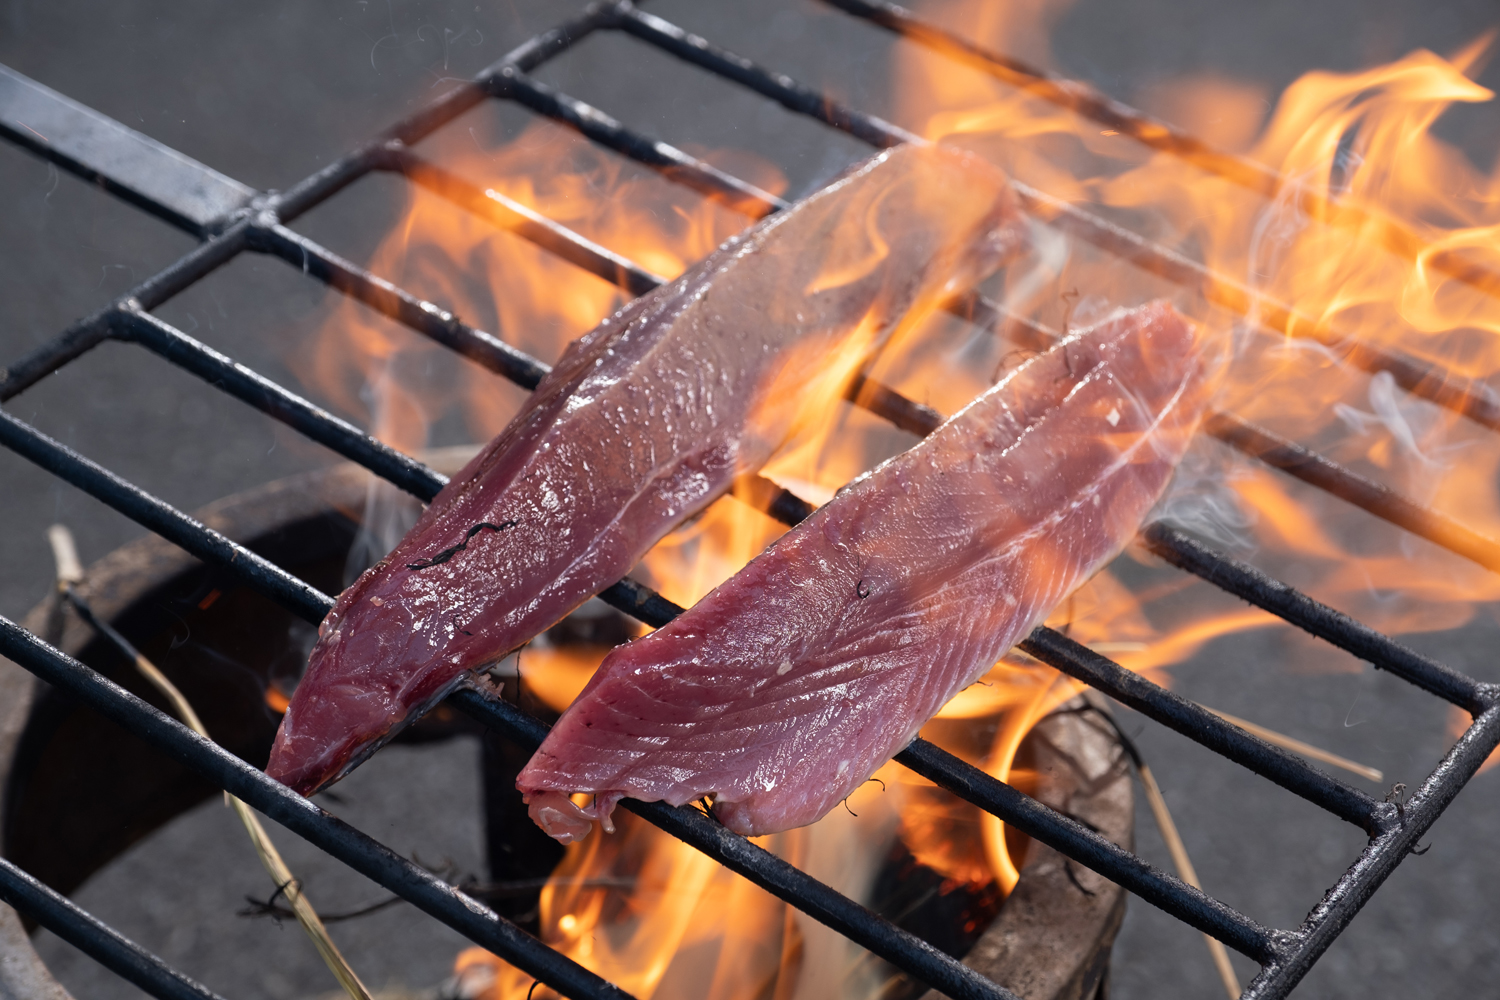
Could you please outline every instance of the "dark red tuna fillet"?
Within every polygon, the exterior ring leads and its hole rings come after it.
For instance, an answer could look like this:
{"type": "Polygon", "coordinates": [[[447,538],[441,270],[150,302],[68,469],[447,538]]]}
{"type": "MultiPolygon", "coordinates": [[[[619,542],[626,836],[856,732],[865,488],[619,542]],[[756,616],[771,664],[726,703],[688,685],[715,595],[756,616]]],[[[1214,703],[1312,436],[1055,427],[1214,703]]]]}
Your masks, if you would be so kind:
{"type": "Polygon", "coordinates": [[[663,628],[614,650],[517,778],[535,820],[564,843],[583,835],[623,797],[682,804],[708,794],[724,824],[746,836],[781,831],[820,819],[908,743],[945,702],[980,676],[1073,590],[1121,551],[1165,488],[1207,404],[1217,352],[1166,302],[1158,302],[1111,318],[1034,358],[960,412],[918,446],[860,478],[692,608],[663,628]],[[597,796],[586,810],[566,797],[577,791],[597,796]]]}
{"type": "Polygon", "coordinates": [[[912,322],[1025,247],[1027,231],[1004,175],[972,155],[930,145],[889,149],[727,244],[675,282],[647,294],[570,346],[512,423],[442,491],[396,550],[344,592],[323,623],[306,672],[281,725],[266,771],[306,795],[334,780],[453,689],[468,672],[505,656],[626,573],[662,535],[725,492],[736,476],[755,470],[820,406],[832,405],[844,385],[902,323],[912,322]]]}

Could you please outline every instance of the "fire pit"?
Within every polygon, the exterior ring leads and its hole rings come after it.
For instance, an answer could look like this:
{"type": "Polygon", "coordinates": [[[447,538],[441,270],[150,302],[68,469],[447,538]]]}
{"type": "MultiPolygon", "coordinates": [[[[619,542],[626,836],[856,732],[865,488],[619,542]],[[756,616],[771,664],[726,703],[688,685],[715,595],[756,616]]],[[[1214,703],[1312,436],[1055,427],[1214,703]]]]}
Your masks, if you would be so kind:
{"type": "MultiPolygon", "coordinates": [[[[780,196],[663,143],[654,142],[535,78],[537,68],[590,36],[619,31],[877,147],[909,140],[912,135],[730,54],[628,4],[615,2],[532,42],[481,76],[285,194],[260,195],[12,73],[5,76],[0,118],[7,136],[115,190],[205,240],[189,258],[8,369],[0,394],[7,399],[111,337],[139,344],[426,500],[442,481],[428,469],[193,340],[149,311],[246,249],[274,255],[523,387],[534,386],[543,369],[535,359],[334,255],[288,227],[297,217],[373,170],[394,173],[634,294],[659,280],[651,269],[595,244],[503,193],[483,188],[413,152],[413,144],[489,97],[520,104],[713,200],[754,216],[781,207],[780,196]]],[[[1494,687],[1456,673],[1159,521],[1142,538],[1155,555],[1455,706],[1475,721],[1415,795],[1378,797],[1331,776],[1240,725],[1174,695],[1071,636],[1041,628],[1022,647],[1028,654],[1303,798],[1369,836],[1369,846],[1296,932],[1275,932],[1185,882],[1155,870],[1090,829],[922,740],[912,744],[898,761],[1254,960],[1263,968],[1246,995],[1279,996],[1288,992],[1422,836],[1500,740],[1494,687]]],[[[1206,315],[1243,314],[1245,336],[1269,329],[1273,346],[1305,342],[1321,372],[1372,374],[1369,399],[1378,418],[1398,392],[1454,411],[1487,431],[1500,426],[1500,406],[1487,386],[1408,353],[1404,344],[1355,338],[1312,315],[1038,188],[1020,185],[1023,200],[1064,254],[1101,251],[1133,262],[1145,289],[1178,286],[1206,315]]],[[[485,909],[134,703],[92,673],[17,629],[6,629],[3,648],[14,660],[186,761],[198,772],[551,986],[575,995],[618,995],[615,989],[485,909]]],[[[1484,291],[1488,271],[1449,247],[1433,254],[1413,244],[1413,233],[1351,208],[1344,196],[1355,156],[1344,155],[1327,191],[1300,186],[1155,123],[1086,89],[1045,77],[881,4],[845,3],[840,7],[1105,127],[1101,137],[1130,136],[1163,153],[1160,182],[1179,180],[1166,164],[1186,161],[1244,192],[1290,198],[1285,207],[1376,237],[1392,253],[1412,252],[1426,267],[1484,291]]],[[[646,805],[637,813],[918,979],[953,995],[1005,996],[1001,989],[800,871],[715,828],[697,812],[646,805]]],[[[329,605],[326,594],[135,488],[7,413],[0,428],[6,446],[140,521],[307,622],[317,621],[329,605]]],[[[1206,428],[1236,450],[1488,569],[1496,565],[1492,541],[1234,412],[1222,412],[1206,428]]],[[[163,995],[192,990],[8,868],[10,898],[163,995]]],[[[1051,316],[1012,308],[1026,298],[1011,288],[1004,306],[979,294],[952,303],[953,312],[1032,348],[1097,307],[1058,287],[1051,316]]],[[[930,431],[938,414],[901,393],[913,372],[875,371],[855,396],[860,407],[910,433],[930,431]]],[[[536,745],[544,724],[479,690],[452,698],[452,705],[522,745],[536,745]]],[[[623,581],[600,597],[651,626],[667,621],[677,607],[637,582],[623,581]]],[[[773,486],[749,493],[756,505],[787,522],[807,504],[773,486]]],[[[1263,344],[1251,358],[1264,371],[1290,362],[1263,344]]],[[[1116,651],[1127,664],[1147,670],[1153,663],[1116,651]]],[[[1371,414],[1351,409],[1343,418],[1356,426],[1371,414]]],[[[1118,197],[1107,207],[1121,217],[1131,208],[1118,197]]]]}
{"type": "MultiPolygon", "coordinates": [[[[0,678],[7,694],[0,732],[14,734],[0,748],[0,783],[7,807],[0,816],[8,858],[59,891],[70,892],[132,845],[214,792],[213,786],[57,693],[38,688],[27,673],[9,665],[0,678]]],[[[235,753],[257,763],[264,761],[274,729],[279,692],[293,684],[312,638],[311,628],[227,577],[218,576],[161,539],[147,538],[113,554],[91,569],[79,592],[204,707],[204,723],[235,753]]],[[[1024,987],[1028,996],[1071,1000],[1095,996],[1107,973],[1109,947],[1124,911],[1121,890],[1041,845],[1026,847],[1023,878],[995,919],[996,894],[968,890],[921,864],[899,838],[868,877],[871,906],[929,940],[970,955],[970,963],[988,975],[1024,987]]],[[[350,549],[368,505],[370,478],[360,467],[348,465],[267,485],[197,512],[202,522],[331,590],[347,575],[350,549]]],[[[1038,800],[1063,811],[1126,847],[1130,841],[1130,783],[1124,757],[1104,716],[1081,699],[1037,724],[1018,756],[1038,800]]],[[[528,822],[513,786],[518,756],[505,741],[491,741],[483,753],[489,883],[463,883],[463,889],[534,930],[542,886],[563,853],[528,822]]],[[[48,600],[25,624],[142,697],[159,698],[130,664],[74,615],[60,614],[57,600],[48,600]]],[[[398,742],[425,742],[485,734],[469,717],[441,709],[404,734],[398,742]]],[[[574,618],[547,634],[557,648],[593,647],[610,626],[574,618]]],[[[36,957],[13,923],[0,938],[0,958],[16,966],[36,966],[36,957]]],[[[870,972],[887,997],[916,996],[923,988],[889,969],[870,972]]],[[[470,453],[466,448],[423,456],[439,472],[454,473],[470,453]]],[[[456,988],[467,996],[477,990],[473,961],[456,988]]],[[[951,797],[939,804],[952,811],[963,805],[951,797]]],[[[546,712],[533,693],[522,702],[546,712]]]]}

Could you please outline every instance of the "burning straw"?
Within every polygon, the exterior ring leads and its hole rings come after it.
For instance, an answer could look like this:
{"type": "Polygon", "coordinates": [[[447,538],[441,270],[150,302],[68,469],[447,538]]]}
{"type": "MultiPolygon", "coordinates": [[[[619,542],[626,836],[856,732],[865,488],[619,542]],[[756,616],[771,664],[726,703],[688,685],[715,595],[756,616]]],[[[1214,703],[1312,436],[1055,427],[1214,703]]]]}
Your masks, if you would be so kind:
{"type": "MultiPolygon", "coordinates": [[[[275,884],[278,894],[285,897],[297,919],[332,973],[352,1000],[372,1000],[369,993],[330,937],[323,923],[256,816],[246,804],[225,792],[225,801],[234,809],[247,831],[263,865],[275,884]]],[[[176,686],[111,625],[96,616],[89,605],[76,591],[84,576],[71,532],[64,525],[53,525],[47,532],[54,556],[59,594],[88,625],[105,637],[135,664],[137,668],[168,700],[183,723],[206,739],[212,739],[191,705],[176,686]]]]}

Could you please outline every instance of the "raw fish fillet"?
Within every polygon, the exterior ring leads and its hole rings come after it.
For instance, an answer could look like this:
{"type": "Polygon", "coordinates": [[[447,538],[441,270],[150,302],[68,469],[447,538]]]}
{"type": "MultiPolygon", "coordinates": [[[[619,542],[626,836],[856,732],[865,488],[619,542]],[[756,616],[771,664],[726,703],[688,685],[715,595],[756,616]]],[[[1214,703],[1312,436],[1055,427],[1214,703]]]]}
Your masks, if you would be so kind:
{"type": "Polygon", "coordinates": [[[336,779],[452,690],[469,671],[502,658],[627,573],[664,534],[727,490],[736,476],[756,469],[804,423],[836,403],[845,384],[902,322],[912,322],[1024,249],[1028,232],[1004,175],[975,156],[932,145],[889,149],[728,243],[678,280],[647,294],[573,344],[510,425],[443,490],[396,550],[344,592],[328,616],[277,736],[266,772],[306,795],[336,779]]]}
{"type": "Polygon", "coordinates": [[[747,836],[780,831],[817,821],[909,742],[946,701],[982,675],[1074,589],[1120,552],[1163,492],[1208,402],[1217,356],[1169,304],[1160,301],[1113,317],[1035,357],[950,419],[921,444],[855,481],[694,607],[654,633],[614,649],[517,778],[534,820],[563,843],[582,836],[623,797],[682,805],[707,794],[724,825],[747,836]],[[586,809],[566,797],[575,791],[594,794],[586,809]]]}

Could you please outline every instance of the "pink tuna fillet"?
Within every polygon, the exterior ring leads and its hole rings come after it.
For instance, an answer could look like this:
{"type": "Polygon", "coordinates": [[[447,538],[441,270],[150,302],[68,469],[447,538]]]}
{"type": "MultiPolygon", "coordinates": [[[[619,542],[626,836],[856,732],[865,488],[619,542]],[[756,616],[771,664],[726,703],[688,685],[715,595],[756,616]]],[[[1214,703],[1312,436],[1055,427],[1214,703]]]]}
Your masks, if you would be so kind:
{"type": "Polygon", "coordinates": [[[884,152],[721,248],[678,280],[639,299],[572,345],[511,424],[441,492],[397,549],[344,592],[320,628],[320,637],[278,733],[267,772],[305,795],[335,780],[453,689],[469,671],[499,659],[626,574],[662,535],[725,492],[735,477],[758,468],[812,414],[811,399],[836,401],[842,387],[906,316],[913,319],[1022,250],[1028,234],[1004,175],[972,155],[932,146],[907,146],[884,152]]]}
{"type": "Polygon", "coordinates": [[[1168,303],[1158,302],[1111,318],[1035,357],[961,411],[918,446],[860,478],[691,609],[663,628],[614,650],[517,778],[535,821],[564,843],[583,835],[623,797],[682,804],[710,794],[719,818],[734,831],[753,836],[809,824],[823,816],[912,740],[926,721],[1044,619],[1065,596],[1121,551],[1165,488],[1209,400],[1214,353],[1168,303]],[[587,810],[565,797],[572,792],[595,793],[587,810]]]}

